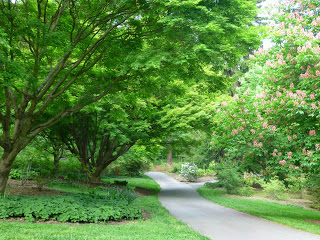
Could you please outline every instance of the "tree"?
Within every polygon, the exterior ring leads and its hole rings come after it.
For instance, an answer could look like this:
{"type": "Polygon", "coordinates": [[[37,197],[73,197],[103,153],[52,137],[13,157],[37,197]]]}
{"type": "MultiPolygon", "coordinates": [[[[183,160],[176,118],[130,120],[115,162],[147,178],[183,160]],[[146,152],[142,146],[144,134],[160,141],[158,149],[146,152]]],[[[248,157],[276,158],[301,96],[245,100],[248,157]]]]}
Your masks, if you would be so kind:
{"type": "Polygon", "coordinates": [[[248,25],[256,13],[255,0],[242,1],[234,0],[227,3],[220,3],[215,1],[201,2],[193,0],[186,1],[132,0],[111,1],[93,0],[26,0],[22,1],[0,0],[0,63],[1,75],[0,82],[3,87],[0,93],[0,120],[2,127],[0,142],[3,152],[0,163],[0,192],[4,193],[5,187],[12,164],[18,153],[30,143],[34,137],[63,118],[91,103],[97,101],[109,93],[131,89],[136,89],[151,82],[141,82],[141,76],[151,74],[160,69],[167,69],[159,72],[161,77],[168,77],[173,75],[188,76],[201,73],[203,64],[213,64],[217,70],[226,63],[232,64],[241,55],[257,43],[252,31],[243,27],[248,25]]]}
{"type": "MultiPolygon", "coordinates": [[[[275,46],[267,51],[260,49],[251,56],[255,64],[260,65],[263,72],[260,74],[258,83],[253,91],[247,88],[239,98],[236,94],[234,102],[228,106],[224,102],[216,115],[216,126],[213,140],[214,148],[224,147],[226,156],[234,160],[242,161],[242,165],[246,170],[260,172],[262,169],[267,176],[276,174],[282,177],[289,175],[298,175],[302,173],[314,173],[319,171],[320,148],[319,143],[319,89],[320,67],[319,49],[320,30],[319,1],[282,1],[273,12],[274,23],[269,27],[275,46]]],[[[245,86],[250,88],[254,85],[249,81],[245,86]]],[[[255,65],[253,70],[258,74],[259,68],[255,65]]]]}

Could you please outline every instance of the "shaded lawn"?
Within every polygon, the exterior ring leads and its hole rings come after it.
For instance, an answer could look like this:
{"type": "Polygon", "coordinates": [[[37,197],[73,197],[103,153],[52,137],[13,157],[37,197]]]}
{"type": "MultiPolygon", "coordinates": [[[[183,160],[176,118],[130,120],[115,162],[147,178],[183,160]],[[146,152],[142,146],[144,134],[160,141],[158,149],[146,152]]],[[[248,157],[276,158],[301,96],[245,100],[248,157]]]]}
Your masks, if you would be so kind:
{"type": "MultiPolygon", "coordinates": [[[[157,194],[160,189],[158,184],[148,177],[143,176],[139,178],[126,178],[129,184],[132,188],[137,186],[150,189],[156,193],[151,196],[143,197],[137,199],[134,204],[145,210],[151,212],[152,218],[145,221],[139,220],[125,224],[117,225],[108,225],[86,224],[78,225],[56,224],[39,224],[12,222],[0,222],[0,239],[6,239],[10,240],[19,239],[34,239],[55,240],[60,239],[66,240],[70,239],[79,240],[113,239],[126,240],[164,240],[168,239],[173,240],[193,240],[207,240],[209,239],[199,234],[184,224],[180,222],[168,214],[167,210],[163,208],[158,199],[157,194]]],[[[55,188],[66,191],[81,192],[86,191],[80,186],[75,187],[69,186],[60,186],[55,183],[55,188]]]]}
{"type": "Polygon", "coordinates": [[[320,225],[306,221],[307,219],[320,220],[320,212],[306,209],[304,209],[301,207],[289,205],[283,205],[278,203],[274,203],[260,200],[247,199],[233,198],[223,197],[227,192],[223,190],[213,189],[206,187],[202,187],[198,189],[200,195],[211,201],[221,205],[227,207],[243,212],[279,223],[298,229],[318,234],[320,234],[320,225]]]}

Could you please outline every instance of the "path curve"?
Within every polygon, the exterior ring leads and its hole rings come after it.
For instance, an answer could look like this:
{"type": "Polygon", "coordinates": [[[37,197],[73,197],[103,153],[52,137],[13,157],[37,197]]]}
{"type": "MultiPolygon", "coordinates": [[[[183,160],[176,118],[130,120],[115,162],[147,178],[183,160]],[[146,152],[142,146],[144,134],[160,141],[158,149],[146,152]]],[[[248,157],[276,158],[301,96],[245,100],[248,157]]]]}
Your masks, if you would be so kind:
{"type": "Polygon", "coordinates": [[[161,187],[159,194],[159,199],[162,204],[172,215],[200,233],[214,240],[320,240],[320,235],[313,234],[306,232],[294,229],[244,213],[220,206],[209,201],[203,198],[197,193],[196,189],[199,185],[194,186],[179,182],[164,173],[156,172],[147,172],[146,174],[156,181],[161,187]]]}

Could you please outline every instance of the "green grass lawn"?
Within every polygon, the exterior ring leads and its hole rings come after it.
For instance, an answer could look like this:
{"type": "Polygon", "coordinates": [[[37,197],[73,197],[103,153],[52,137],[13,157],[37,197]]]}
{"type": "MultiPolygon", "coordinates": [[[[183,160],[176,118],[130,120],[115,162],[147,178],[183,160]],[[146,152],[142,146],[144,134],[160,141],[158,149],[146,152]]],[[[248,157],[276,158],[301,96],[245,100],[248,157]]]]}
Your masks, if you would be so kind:
{"type": "MultiPolygon", "coordinates": [[[[149,178],[145,176],[138,178],[130,178],[124,179],[129,182],[129,186],[133,188],[137,186],[150,189],[156,193],[151,196],[137,198],[134,204],[138,205],[140,208],[151,212],[152,218],[145,221],[139,220],[120,225],[108,225],[86,224],[77,225],[57,224],[24,223],[0,221],[0,239],[6,239],[10,240],[19,239],[39,239],[48,240],[57,239],[66,240],[71,239],[80,240],[84,239],[93,240],[97,239],[128,240],[158,240],[173,239],[182,240],[189,239],[202,240],[209,239],[194,231],[185,224],[178,221],[168,214],[167,210],[163,208],[158,199],[157,194],[160,189],[159,185],[149,178]]],[[[80,185],[69,186],[63,185],[59,186],[57,183],[52,186],[61,190],[73,192],[84,192],[88,190],[80,185]]],[[[114,179],[108,179],[109,182],[114,179]]]]}
{"type": "Polygon", "coordinates": [[[316,211],[304,209],[302,207],[286,205],[259,200],[245,199],[225,197],[226,191],[223,190],[213,189],[206,187],[202,187],[198,189],[199,194],[204,197],[211,201],[221,205],[227,207],[243,212],[259,217],[266,219],[289,226],[298,229],[318,234],[320,234],[320,225],[318,224],[312,223],[305,221],[307,219],[320,220],[320,213],[316,211]]]}

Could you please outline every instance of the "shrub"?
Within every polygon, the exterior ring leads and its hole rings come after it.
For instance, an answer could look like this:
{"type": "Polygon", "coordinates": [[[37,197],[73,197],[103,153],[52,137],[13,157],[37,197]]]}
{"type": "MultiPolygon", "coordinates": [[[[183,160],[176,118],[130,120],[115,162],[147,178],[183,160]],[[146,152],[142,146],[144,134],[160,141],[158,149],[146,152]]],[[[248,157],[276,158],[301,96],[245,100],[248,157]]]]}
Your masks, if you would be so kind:
{"type": "Polygon", "coordinates": [[[262,183],[263,190],[267,197],[278,200],[284,199],[287,197],[285,184],[281,181],[278,179],[274,178],[269,181],[270,182],[264,183],[262,183]]]}
{"type": "Polygon", "coordinates": [[[224,188],[226,188],[227,192],[230,193],[234,190],[238,188],[242,185],[242,177],[241,175],[235,167],[231,166],[227,166],[222,168],[217,172],[217,177],[219,181],[224,188]]]}
{"type": "Polygon", "coordinates": [[[196,181],[198,178],[199,174],[198,167],[193,163],[185,163],[181,165],[181,168],[180,173],[183,178],[187,181],[196,181]]]}
{"type": "Polygon", "coordinates": [[[11,169],[9,177],[12,179],[15,179],[20,180],[22,178],[22,174],[20,169],[11,169]]]}
{"type": "Polygon", "coordinates": [[[206,187],[213,188],[211,189],[219,188],[223,187],[223,184],[220,182],[207,182],[204,184],[206,187]]]}
{"type": "Polygon", "coordinates": [[[295,176],[290,176],[285,179],[285,183],[286,183],[289,190],[293,193],[300,193],[300,196],[302,199],[304,190],[306,179],[304,177],[300,176],[299,177],[295,176]]]}
{"type": "Polygon", "coordinates": [[[254,193],[254,188],[250,186],[245,186],[241,188],[238,190],[238,191],[241,196],[252,196],[254,193]]]}
{"type": "Polygon", "coordinates": [[[120,158],[118,164],[119,162],[120,167],[126,175],[133,176],[137,176],[141,174],[141,172],[147,171],[150,170],[151,164],[150,166],[150,162],[147,159],[143,157],[139,158],[131,157],[133,158],[120,158]]]}
{"type": "Polygon", "coordinates": [[[312,174],[308,174],[306,178],[305,183],[306,186],[308,191],[312,193],[312,198],[313,196],[312,202],[313,200],[311,207],[318,209],[320,209],[320,178],[319,174],[314,173],[312,174]]]}
{"type": "Polygon", "coordinates": [[[203,169],[199,168],[198,170],[199,172],[199,176],[206,176],[213,175],[215,172],[213,170],[209,169],[203,169]]]}

